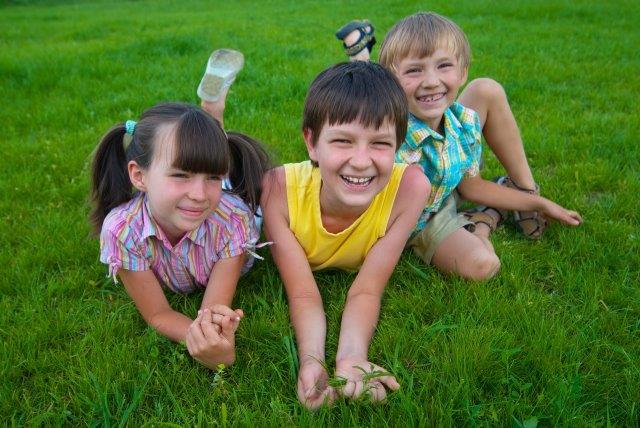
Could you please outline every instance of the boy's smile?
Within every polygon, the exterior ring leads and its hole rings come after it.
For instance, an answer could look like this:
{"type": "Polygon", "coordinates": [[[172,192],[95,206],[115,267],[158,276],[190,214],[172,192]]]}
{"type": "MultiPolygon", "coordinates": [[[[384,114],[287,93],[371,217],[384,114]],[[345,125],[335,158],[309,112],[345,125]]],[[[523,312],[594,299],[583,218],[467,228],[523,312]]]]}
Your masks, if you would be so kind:
{"type": "Polygon", "coordinates": [[[467,71],[461,69],[457,57],[446,48],[438,48],[431,56],[420,58],[409,56],[399,61],[395,68],[396,75],[407,96],[410,112],[415,116],[429,125],[433,130],[438,131],[441,125],[441,121],[445,111],[455,100],[459,89],[466,81],[467,71]]]}
{"type": "Polygon", "coordinates": [[[324,125],[314,145],[313,146],[311,132],[305,131],[305,138],[310,158],[318,163],[322,180],[320,195],[322,213],[330,213],[345,217],[358,216],[368,208],[374,198],[386,185],[389,181],[394,162],[396,143],[395,127],[386,120],[379,129],[363,126],[359,121],[335,125],[324,125]]]}

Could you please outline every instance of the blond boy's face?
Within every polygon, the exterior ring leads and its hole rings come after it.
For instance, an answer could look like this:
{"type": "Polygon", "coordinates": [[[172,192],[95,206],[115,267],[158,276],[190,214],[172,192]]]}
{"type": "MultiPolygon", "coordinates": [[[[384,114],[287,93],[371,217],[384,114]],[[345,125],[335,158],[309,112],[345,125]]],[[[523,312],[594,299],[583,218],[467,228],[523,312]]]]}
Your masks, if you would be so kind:
{"type": "Polygon", "coordinates": [[[438,48],[431,56],[420,58],[409,56],[401,60],[396,64],[395,73],[408,99],[409,109],[412,114],[429,125],[432,129],[438,131],[440,128],[445,110],[455,101],[459,88],[465,83],[467,76],[467,70],[461,67],[455,54],[444,48],[438,48]]]}

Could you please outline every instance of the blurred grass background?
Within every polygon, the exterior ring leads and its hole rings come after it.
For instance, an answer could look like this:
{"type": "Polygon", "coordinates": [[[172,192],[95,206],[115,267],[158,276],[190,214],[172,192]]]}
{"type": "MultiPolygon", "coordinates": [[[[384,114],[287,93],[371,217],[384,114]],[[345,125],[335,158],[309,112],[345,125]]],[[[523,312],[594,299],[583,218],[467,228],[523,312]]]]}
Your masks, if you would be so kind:
{"type": "MultiPolygon", "coordinates": [[[[640,321],[638,207],[640,154],[637,145],[640,116],[639,2],[545,1],[374,2],[304,1],[224,2],[164,1],[4,1],[0,7],[0,145],[0,379],[0,418],[8,425],[290,426],[501,425],[524,426],[638,425],[640,400],[640,321]],[[474,283],[443,277],[408,254],[403,257],[388,286],[370,357],[395,373],[403,387],[383,405],[343,401],[312,414],[301,408],[295,397],[296,359],[284,293],[274,264],[265,261],[241,280],[235,304],[248,314],[239,330],[237,364],[215,374],[192,361],[183,346],[171,343],[147,327],[123,289],[105,278],[106,268],[98,262],[98,242],[89,236],[87,196],[90,154],[101,136],[113,123],[136,117],[146,108],[163,100],[198,102],[195,91],[210,51],[223,46],[243,51],[247,64],[230,90],[225,118],[226,127],[253,135],[266,143],[280,162],[301,161],[306,155],[299,130],[305,90],[318,72],[343,58],[341,46],[332,33],[351,18],[369,18],[375,25],[379,42],[395,21],[418,10],[432,10],[452,18],[465,30],[474,51],[470,77],[490,76],[503,83],[518,120],[534,174],[546,196],[582,213],[586,223],[576,230],[553,225],[540,242],[528,242],[507,225],[492,238],[503,264],[500,274],[490,282],[474,283]]],[[[328,314],[327,362],[332,366],[345,292],[353,276],[328,271],[317,276],[328,314]]],[[[201,296],[169,296],[174,306],[194,316],[201,296]]],[[[501,173],[496,160],[486,152],[486,178],[501,173]]]]}

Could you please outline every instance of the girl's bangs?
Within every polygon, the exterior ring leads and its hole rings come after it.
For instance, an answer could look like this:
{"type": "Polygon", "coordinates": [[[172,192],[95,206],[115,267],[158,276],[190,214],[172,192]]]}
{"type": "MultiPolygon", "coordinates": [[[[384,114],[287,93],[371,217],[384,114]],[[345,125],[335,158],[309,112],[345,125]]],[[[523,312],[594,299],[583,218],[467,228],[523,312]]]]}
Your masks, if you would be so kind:
{"type": "Polygon", "coordinates": [[[229,167],[229,145],[225,134],[220,127],[216,125],[212,118],[199,111],[189,111],[178,121],[175,132],[175,160],[172,167],[194,173],[202,173],[214,175],[227,175],[229,167]]]}

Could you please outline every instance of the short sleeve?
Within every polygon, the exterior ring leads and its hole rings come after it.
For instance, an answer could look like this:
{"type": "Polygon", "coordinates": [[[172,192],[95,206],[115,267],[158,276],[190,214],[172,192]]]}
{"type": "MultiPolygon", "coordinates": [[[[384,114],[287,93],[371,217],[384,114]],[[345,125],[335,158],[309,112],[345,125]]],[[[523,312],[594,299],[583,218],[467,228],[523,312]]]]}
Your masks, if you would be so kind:
{"type": "Polygon", "coordinates": [[[109,275],[117,283],[116,274],[120,268],[132,271],[144,271],[150,269],[150,264],[142,252],[137,242],[136,236],[124,220],[115,215],[109,215],[105,220],[101,231],[100,240],[100,261],[108,265],[109,271],[109,275]]]}
{"type": "Polygon", "coordinates": [[[465,113],[469,113],[469,117],[464,118],[468,120],[463,126],[464,130],[464,136],[468,152],[468,156],[472,159],[469,167],[465,172],[463,178],[470,178],[479,175],[482,155],[482,133],[479,116],[476,112],[467,108],[465,113]]]}
{"type": "Polygon", "coordinates": [[[253,215],[247,205],[238,196],[226,194],[221,200],[220,206],[218,208],[218,220],[224,220],[226,216],[224,231],[226,236],[222,248],[218,248],[216,252],[219,259],[234,257],[241,254],[245,253],[247,248],[253,248],[259,237],[259,233],[256,226],[253,215]]]}

